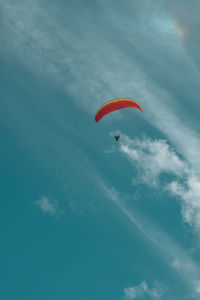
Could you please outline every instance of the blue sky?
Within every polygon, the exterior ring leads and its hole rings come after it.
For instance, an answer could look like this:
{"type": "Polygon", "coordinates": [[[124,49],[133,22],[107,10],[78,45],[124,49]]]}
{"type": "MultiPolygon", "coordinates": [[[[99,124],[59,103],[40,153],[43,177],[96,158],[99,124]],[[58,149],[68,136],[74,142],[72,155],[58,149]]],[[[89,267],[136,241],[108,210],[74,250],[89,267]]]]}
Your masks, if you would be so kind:
{"type": "Polygon", "coordinates": [[[0,210],[1,234],[0,261],[1,299],[95,300],[110,299],[120,300],[147,299],[180,300],[185,299],[200,299],[200,259],[199,255],[200,201],[199,151],[200,147],[199,122],[199,61],[199,13],[200,5],[198,1],[135,1],[131,0],[71,1],[20,0],[16,1],[1,1],[0,17],[1,21],[0,40],[0,95],[1,169],[0,210]],[[131,109],[116,112],[95,123],[94,116],[98,107],[107,101],[121,97],[131,97],[143,106],[144,113],[131,109]],[[120,133],[120,142],[116,143],[113,137],[114,133],[120,133]]]}

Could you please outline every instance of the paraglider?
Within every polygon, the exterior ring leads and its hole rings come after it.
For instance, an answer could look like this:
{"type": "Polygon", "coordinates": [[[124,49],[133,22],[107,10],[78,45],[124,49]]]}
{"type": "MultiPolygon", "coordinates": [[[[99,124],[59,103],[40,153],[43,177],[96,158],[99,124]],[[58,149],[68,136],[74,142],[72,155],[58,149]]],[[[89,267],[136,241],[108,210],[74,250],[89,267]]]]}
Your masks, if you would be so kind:
{"type": "Polygon", "coordinates": [[[128,98],[120,98],[110,101],[109,101],[102,105],[97,111],[95,117],[95,121],[98,122],[106,115],[117,110],[125,108],[136,108],[140,110],[141,111],[143,111],[141,106],[140,105],[140,104],[133,100],[128,98]]]}
{"type": "Polygon", "coordinates": [[[115,136],[116,141],[118,141],[120,137],[118,134],[117,136],[115,136]]]}

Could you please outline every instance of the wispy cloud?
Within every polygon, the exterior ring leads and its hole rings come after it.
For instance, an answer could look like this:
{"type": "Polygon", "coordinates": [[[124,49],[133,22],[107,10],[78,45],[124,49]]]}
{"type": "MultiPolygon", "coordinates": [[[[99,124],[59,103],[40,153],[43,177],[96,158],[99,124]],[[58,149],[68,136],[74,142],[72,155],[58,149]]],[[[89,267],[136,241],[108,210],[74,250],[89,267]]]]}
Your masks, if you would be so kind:
{"type": "Polygon", "coordinates": [[[105,154],[111,154],[115,153],[116,149],[113,144],[109,149],[105,150],[104,151],[105,154]]]}
{"type": "Polygon", "coordinates": [[[149,287],[146,281],[142,281],[139,285],[134,286],[130,286],[124,289],[124,299],[129,300],[137,299],[147,295],[151,297],[151,299],[160,299],[162,296],[164,292],[164,288],[157,282],[154,282],[152,286],[153,287],[149,287]]]}
{"type": "Polygon", "coordinates": [[[55,16],[51,6],[45,8],[37,1],[29,0],[25,1],[21,0],[14,5],[12,0],[1,1],[1,24],[2,28],[0,38],[2,45],[3,55],[15,57],[41,79],[49,80],[64,91],[72,93],[76,98],[75,103],[92,114],[104,99],[109,99],[125,95],[129,95],[140,100],[145,112],[143,117],[164,133],[176,148],[196,170],[200,167],[199,157],[200,139],[198,132],[194,131],[193,120],[193,115],[185,115],[184,104],[195,98],[200,76],[199,70],[190,55],[188,49],[188,44],[183,43],[183,38],[179,34],[185,26],[192,28],[192,21],[183,24],[187,14],[183,8],[188,6],[183,4],[173,17],[173,9],[161,4],[157,9],[146,1],[142,1],[145,5],[134,4],[130,2],[122,8],[127,12],[124,20],[121,9],[111,1],[103,4],[102,1],[96,2],[97,6],[107,5],[107,10],[104,10],[104,21],[99,23],[97,19],[93,20],[90,13],[87,20],[74,14],[73,27],[68,23],[63,22],[55,16]],[[179,104],[175,86],[179,89],[181,101],[179,104]],[[76,26],[85,29],[77,35],[76,26]],[[117,40],[109,39],[113,32],[117,36],[117,40]],[[119,46],[118,41],[118,34],[124,37],[119,46]],[[189,90],[185,90],[187,86],[191,86],[189,90]],[[187,124],[185,124],[185,116],[187,116],[187,124]],[[135,18],[131,17],[134,12],[135,18]]]}
{"type": "Polygon", "coordinates": [[[56,200],[48,196],[41,196],[38,200],[34,202],[34,206],[35,204],[43,213],[48,214],[52,216],[56,216],[58,212],[58,205],[56,200]]]}
{"type": "MultiPolygon", "coordinates": [[[[154,65],[155,69],[154,73],[160,73],[161,67],[167,71],[161,74],[169,77],[168,63],[174,68],[174,56],[178,61],[178,66],[182,66],[196,77],[196,73],[186,53],[182,44],[176,35],[167,35],[162,39],[163,28],[174,28],[174,23],[171,17],[167,13],[165,7],[160,6],[159,17],[153,6],[146,3],[142,6],[129,3],[125,9],[127,13],[124,20],[120,7],[113,5],[112,0],[106,3],[107,10],[103,14],[104,21],[100,22],[89,13],[87,18],[79,17],[73,11],[73,5],[69,6],[74,22],[64,22],[53,13],[53,7],[45,5],[45,10],[42,2],[29,0],[21,0],[13,5],[13,1],[8,0],[1,3],[1,22],[2,28],[0,38],[3,43],[4,54],[16,57],[32,71],[41,78],[47,78],[64,90],[71,91],[77,98],[77,102],[91,111],[96,110],[97,102],[101,103],[102,97],[107,98],[129,94],[142,100],[146,110],[159,117],[158,111],[165,110],[165,105],[161,104],[160,98],[167,103],[171,102],[171,96],[164,92],[163,86],[158,86],[156,74],[149,74],[146,69],[145,61],[154,65]],[[109,39],[113,32],[117,37],[122,31],[124,37],[120,45],[116,46],[116,39],[109,39]],[[138,14],[137,18],[132,19],[131,11],[138,14]],[[144,16],[149,26],[143,26],[144,16]],[[163,49],[167,46],[168,51],[163,54],[163,49]],[[81,32],[79,29],[77,35],[77,28],[85,28],[81,32]],[[159,42],[159,48],[155,42],[156,38],[159,42]],[[131,53],[126,51],[131,48],[131,53]],[[105,27],[110,30],[105,31],[105,27]],[[155,50],[158,55],[154,55],[155,50]],[[156,105],[157,109],[152,109],[156,105]],[[146,60],[142,59],[145,55],[146,60]]],[[[173,68],[171,81],[180,78],[184,82],[185,76],[177,76],[173,68]]],[[[103,5],[101,1],[96,1],[96,8],[100,13],[99,6],[103,5]]],[[[85,3],[82,11],[90,11],[85,3]]],[[[62,17],[62,8],[58,11],[62,17]]],[[[67,2],[65,10],[69,9],[67,2]]],[[[149,121],[153,120],[150,116],[149,121]]]]}
{"type": "MultiPolygon", "coordinates": [[[[78,188],[74,185],[66,183],[58,193],[54,192],[53,194],[47,195],[41,195],[38,200],[34,201],[33,205],[40,209],[43,213],[49,215],[58,219],[69,214],[79,215],[80,216],[86,213],[99,213],[100,211],[96,201],[92,197],[92,200],[82,201],[83,195],[78,188]]],[[[88,191],[87,194],[88,197],[88,191]]],[[[98,176],[97,179],[98,181],[98,176]]]]}

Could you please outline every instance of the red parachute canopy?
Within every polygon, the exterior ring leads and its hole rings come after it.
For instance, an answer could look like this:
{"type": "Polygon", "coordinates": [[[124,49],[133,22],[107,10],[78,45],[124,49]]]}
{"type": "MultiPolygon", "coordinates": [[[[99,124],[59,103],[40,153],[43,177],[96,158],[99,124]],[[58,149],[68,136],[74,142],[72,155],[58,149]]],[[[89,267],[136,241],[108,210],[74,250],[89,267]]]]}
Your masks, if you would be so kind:
{"type": "Polygon", "coordinates": [[[106,115],[114,111],[125,108],[136,108],[142,111],[143,111],[141,106],[135,101],[131,99],[127,98],[121,98],[117,99],[110,101],[107,102],[100,107],[96,113],[95,117],[95,121],[98,122],[99,122],[101,118],[102,118],[106,115]]]}

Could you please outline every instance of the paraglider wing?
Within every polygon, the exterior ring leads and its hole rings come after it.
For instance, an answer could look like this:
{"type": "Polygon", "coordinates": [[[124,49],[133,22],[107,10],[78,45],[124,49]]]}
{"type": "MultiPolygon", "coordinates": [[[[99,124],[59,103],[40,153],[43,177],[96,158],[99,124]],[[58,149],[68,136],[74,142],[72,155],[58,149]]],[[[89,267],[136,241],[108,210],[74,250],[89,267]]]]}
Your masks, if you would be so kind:
{"type": "Polygon", "coordinates": [[[128,98],[120,98],[108,102],[101,106],[96,113],[95,117],[95,121],[98,122],[106,115],[114,111],[125,108],[136,108],[142,111],[142,106],[141,108],[140,104],[133,100],[128,98]]]}

